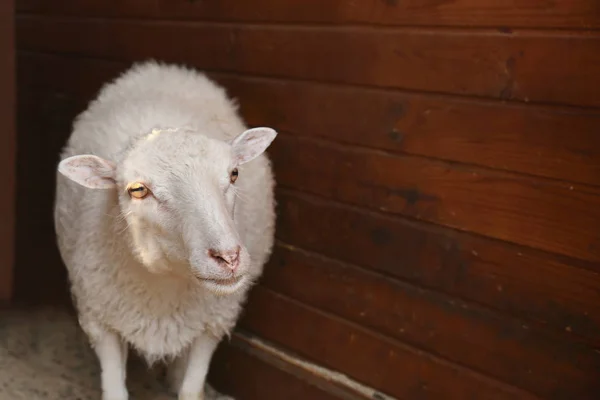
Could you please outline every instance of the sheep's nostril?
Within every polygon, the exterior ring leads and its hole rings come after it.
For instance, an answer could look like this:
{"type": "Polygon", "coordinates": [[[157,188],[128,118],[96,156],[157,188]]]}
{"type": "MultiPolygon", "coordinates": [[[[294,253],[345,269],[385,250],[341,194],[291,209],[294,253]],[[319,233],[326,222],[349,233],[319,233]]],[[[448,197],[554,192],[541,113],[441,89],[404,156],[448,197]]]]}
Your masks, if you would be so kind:
{"type": "Polygon", "coordinates": [[[240,248],[239,246],[232,250],[226,251],[222,251],[211,249],[208,252],[211,257],[220,264],[224,267],[233,271],[239,266],[239,260],[240,248]]]}
{"type": "Polygon", "coordinates": [[[231,255],[230,259],[230,263],[234,263],[238,261],[239,259],[239,252],[240,254],[239,246],[231,255]]]}

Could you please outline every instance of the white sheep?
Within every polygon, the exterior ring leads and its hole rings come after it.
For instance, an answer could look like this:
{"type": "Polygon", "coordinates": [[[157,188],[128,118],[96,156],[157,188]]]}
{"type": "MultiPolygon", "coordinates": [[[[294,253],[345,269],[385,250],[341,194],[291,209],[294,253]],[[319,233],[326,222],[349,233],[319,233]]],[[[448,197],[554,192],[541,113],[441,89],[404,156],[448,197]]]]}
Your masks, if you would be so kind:
{"type": "Polygon", "coordinates": [[[185,67],[149,61],[135,65],[115,80],[102,88],[97,98],[75,120],[70,138],[62,153],[58,168],[54,218],[59,249],[67,268],[73,297],[81,325],[96,353],[101,367],[102,399],[107,400],[124,400],[128,398],[125,367],[128,346],[132,346],[151,364],[157,361],[174,361],[169,374],[181,400],[203,399],[205,380],[212,355],[220,340],[231,332],[246,299],[248,290],[261,274],[273,246],[275,217],[274,182],[270,161],[264,152],[278,134],[270,128],[247,129],[224,90],[201,73],[185,67]]]}

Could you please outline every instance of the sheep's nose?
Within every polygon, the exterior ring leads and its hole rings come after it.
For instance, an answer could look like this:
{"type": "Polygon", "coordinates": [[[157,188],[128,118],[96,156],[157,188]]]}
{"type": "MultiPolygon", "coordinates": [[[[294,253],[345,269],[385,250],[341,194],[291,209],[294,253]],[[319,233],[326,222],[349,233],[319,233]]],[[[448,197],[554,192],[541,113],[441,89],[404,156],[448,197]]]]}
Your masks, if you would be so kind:
{"type": "Polygon", "coordinates": [[[210,249],[208,252],[210,257],[211,257],[223,267],[234,272],[239,265],[240,245],[235,248],[230,250],[223,251],[223,250],[210,249]]]}

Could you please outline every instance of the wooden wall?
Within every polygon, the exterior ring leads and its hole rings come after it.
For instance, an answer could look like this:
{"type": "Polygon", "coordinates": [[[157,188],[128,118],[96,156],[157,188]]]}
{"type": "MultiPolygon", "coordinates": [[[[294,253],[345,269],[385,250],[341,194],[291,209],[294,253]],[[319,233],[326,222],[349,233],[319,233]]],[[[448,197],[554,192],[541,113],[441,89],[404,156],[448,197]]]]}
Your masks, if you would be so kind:
{"type": "MultiPolygon", "coordinates": [[[[591,399],[600,394],[600,3],[596,0],[457,0],[435,1],[409,0],[248,1],[220,0],[60,0],[21,0],[17,2],[19,105],[19,217],[17,294],[33,302],[47,301],[65,294],[64,273],[53,241],[51,207],[57,153],[68,135],[71,121],[104,82],[135,61],[150,57],[188,64],[206,70],[241,101],[243,115],[250,125],[272,125],[282,133],[271,150],[278,179],[278,244],[261,284],[254,291],[239,331],[257,336],[294,355],[337,371],[398,399],[591,399]]],[[[324,381],[315,383],[237,340],[235,345],[221,348],[212,376],[220,386],[244,399],[347,399],[324,381]]]]}
{"type": "Polygon", "coordinates": [[[2,124],[2,131],[0,135],[0,179],[3,189],[0,198],[0,255],[0,305],[11,301],[13,288],[13,274],[15,234],[14,230],[15,212],[15,184],[16,138],[15,67],[14,0],[5,0],[0,3],[0,120],[2,124]]]}

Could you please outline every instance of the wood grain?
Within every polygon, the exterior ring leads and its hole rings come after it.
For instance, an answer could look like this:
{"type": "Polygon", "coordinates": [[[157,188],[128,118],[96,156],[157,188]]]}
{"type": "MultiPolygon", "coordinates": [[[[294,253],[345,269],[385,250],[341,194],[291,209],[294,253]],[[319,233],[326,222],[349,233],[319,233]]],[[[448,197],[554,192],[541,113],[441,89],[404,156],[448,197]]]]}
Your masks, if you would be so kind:
{"type": "Polygon", "coordinates": [[[0,199],[0,245],[0,303],[7,303],[12,299],[13,289],[13,280],[15,231],[15,221],[16,151],[16,143],[15,62],[14,29],[13,17],[14,9],[14,0],[0,1],[0,52],[1,56],[0,61],[0,121],[2,121],[2,132],[0,136],[0,180],[2,184],[2,195],[0,199]]]}
{"type": "MultiPolygon", "coordinates": [[[[338,142],[380,149],[399,154],[410,154],[569,181],[595,185],[600,184],[600,112],[553,107],[516,106],[504,103],[463,100],[459,98],[353,88],[293,81],[255,78],[216,73],[210,75],[226,88],[229,94],[238,99],[243,117],[252,126],[272,126],[295,136],[324,138],[338,142]],[[346,118],[353,114],[358,118],[346,118]]],[[[83,104],[92,98],[104,82],[111,80],[128,67],[125,63],[37,54],[22,53],[19,57],[20,81],[21,86],[45,88],[49,91],[68,93],[83,104]]]]}
{"type": "Polygon", "coordinates": [[[583,29],[600,28],[600,7],[595,0],[560,0],[556,1],[536,0],[519,1],[518,8],[510,2],[499,0],[483,0],[475,2],[468,0],[434,1],[410,0],[403,1],[387,0],[331,0],[323,2],[300,0],[289,0],[285,2],[269,0],[256,0],[250,3],[233,0],[208,1],[160,0],[150,3],[138,0],[109,1],[103,0],[66,0],[51,2],[40,0],[19,0],[18,12],[42,13],[46,14],[117,17],[141,17],[228,21],[283,23],[361,24],[416,26],[440,26],[501,27],[553,27],[583,29]]]}
{"type": "Polygon", "coordinates": [[[566,333],[583,336],[596,347],[600,345],[600,318],[598,306],[600,279],[598,273],[587,270],[595,265],[482,238],[401,219],[396,219],[339,205],[280,189],[278,193],[278,218],[277,235],[284,242],[340,260],[373,270],[461,298],[466,299],[531,320],[536,320],[566,333]]]}
{"type": "Polygon", "coordinates": [[[438,359],[331,316],[305,306],[261,287],[256,287],[250,298],[250,302],[239,325],[267,340],[282,346],[301,356],[332,369],[342,371],[349,376],[395,397],[403,399],[426,398],[462,399],[469,398],[502,399],[533,399],[533,396],[438,359]]]}
{"type": "MultiPolygon", "coordinates": [[[[302,303],[339,316],[406,343],[479,371],[484,371],[501,380],[529,390],[543,398],[572,397],[579,398],[600,389],[600,355],[590,347],[568,342],[564,337],[545,333],[534,325],[501,317],[479,307],[425,290],[348,265],[301,251],[293,246],[281,244],[276,248],[261,283],[274,291],[285,294],[302,303]]],[[[600,315],[599,299],[592,305],[596,319],[600,315]]]]}
{"type": "Polygon", "coordinates": [[[600,189],[532,178],[406,156],[399,157],[379,152],[345,147],[333,144],[282,136],[273,145],[272,154],[279,184],[340,201],[394,214],[398,214],[515,243],[600,263],[600,189]]]}
{"type": "Polygon", "coordinates": [[[341,83],[485,97],[509,100],[567,104],[600,107],[600,95],[594,83],[600,78],[600,71],[594,67],[600,63],[600,35],[593,33],[567,33],[563,32],[539,33],[522,32],[502,33],[406,29],[380,30],[361,28],[334,29],[309,27],[245,26],[221,24],[128,21],[20,16],[17,20],[19,49],[132,61],[154,58],[175,62],[183,62],[204,69],[341,83]],[[562,82],[559,86],[548,82],[562,82]],[[561,58],[559,54],[570,54],[561,58]]]}

